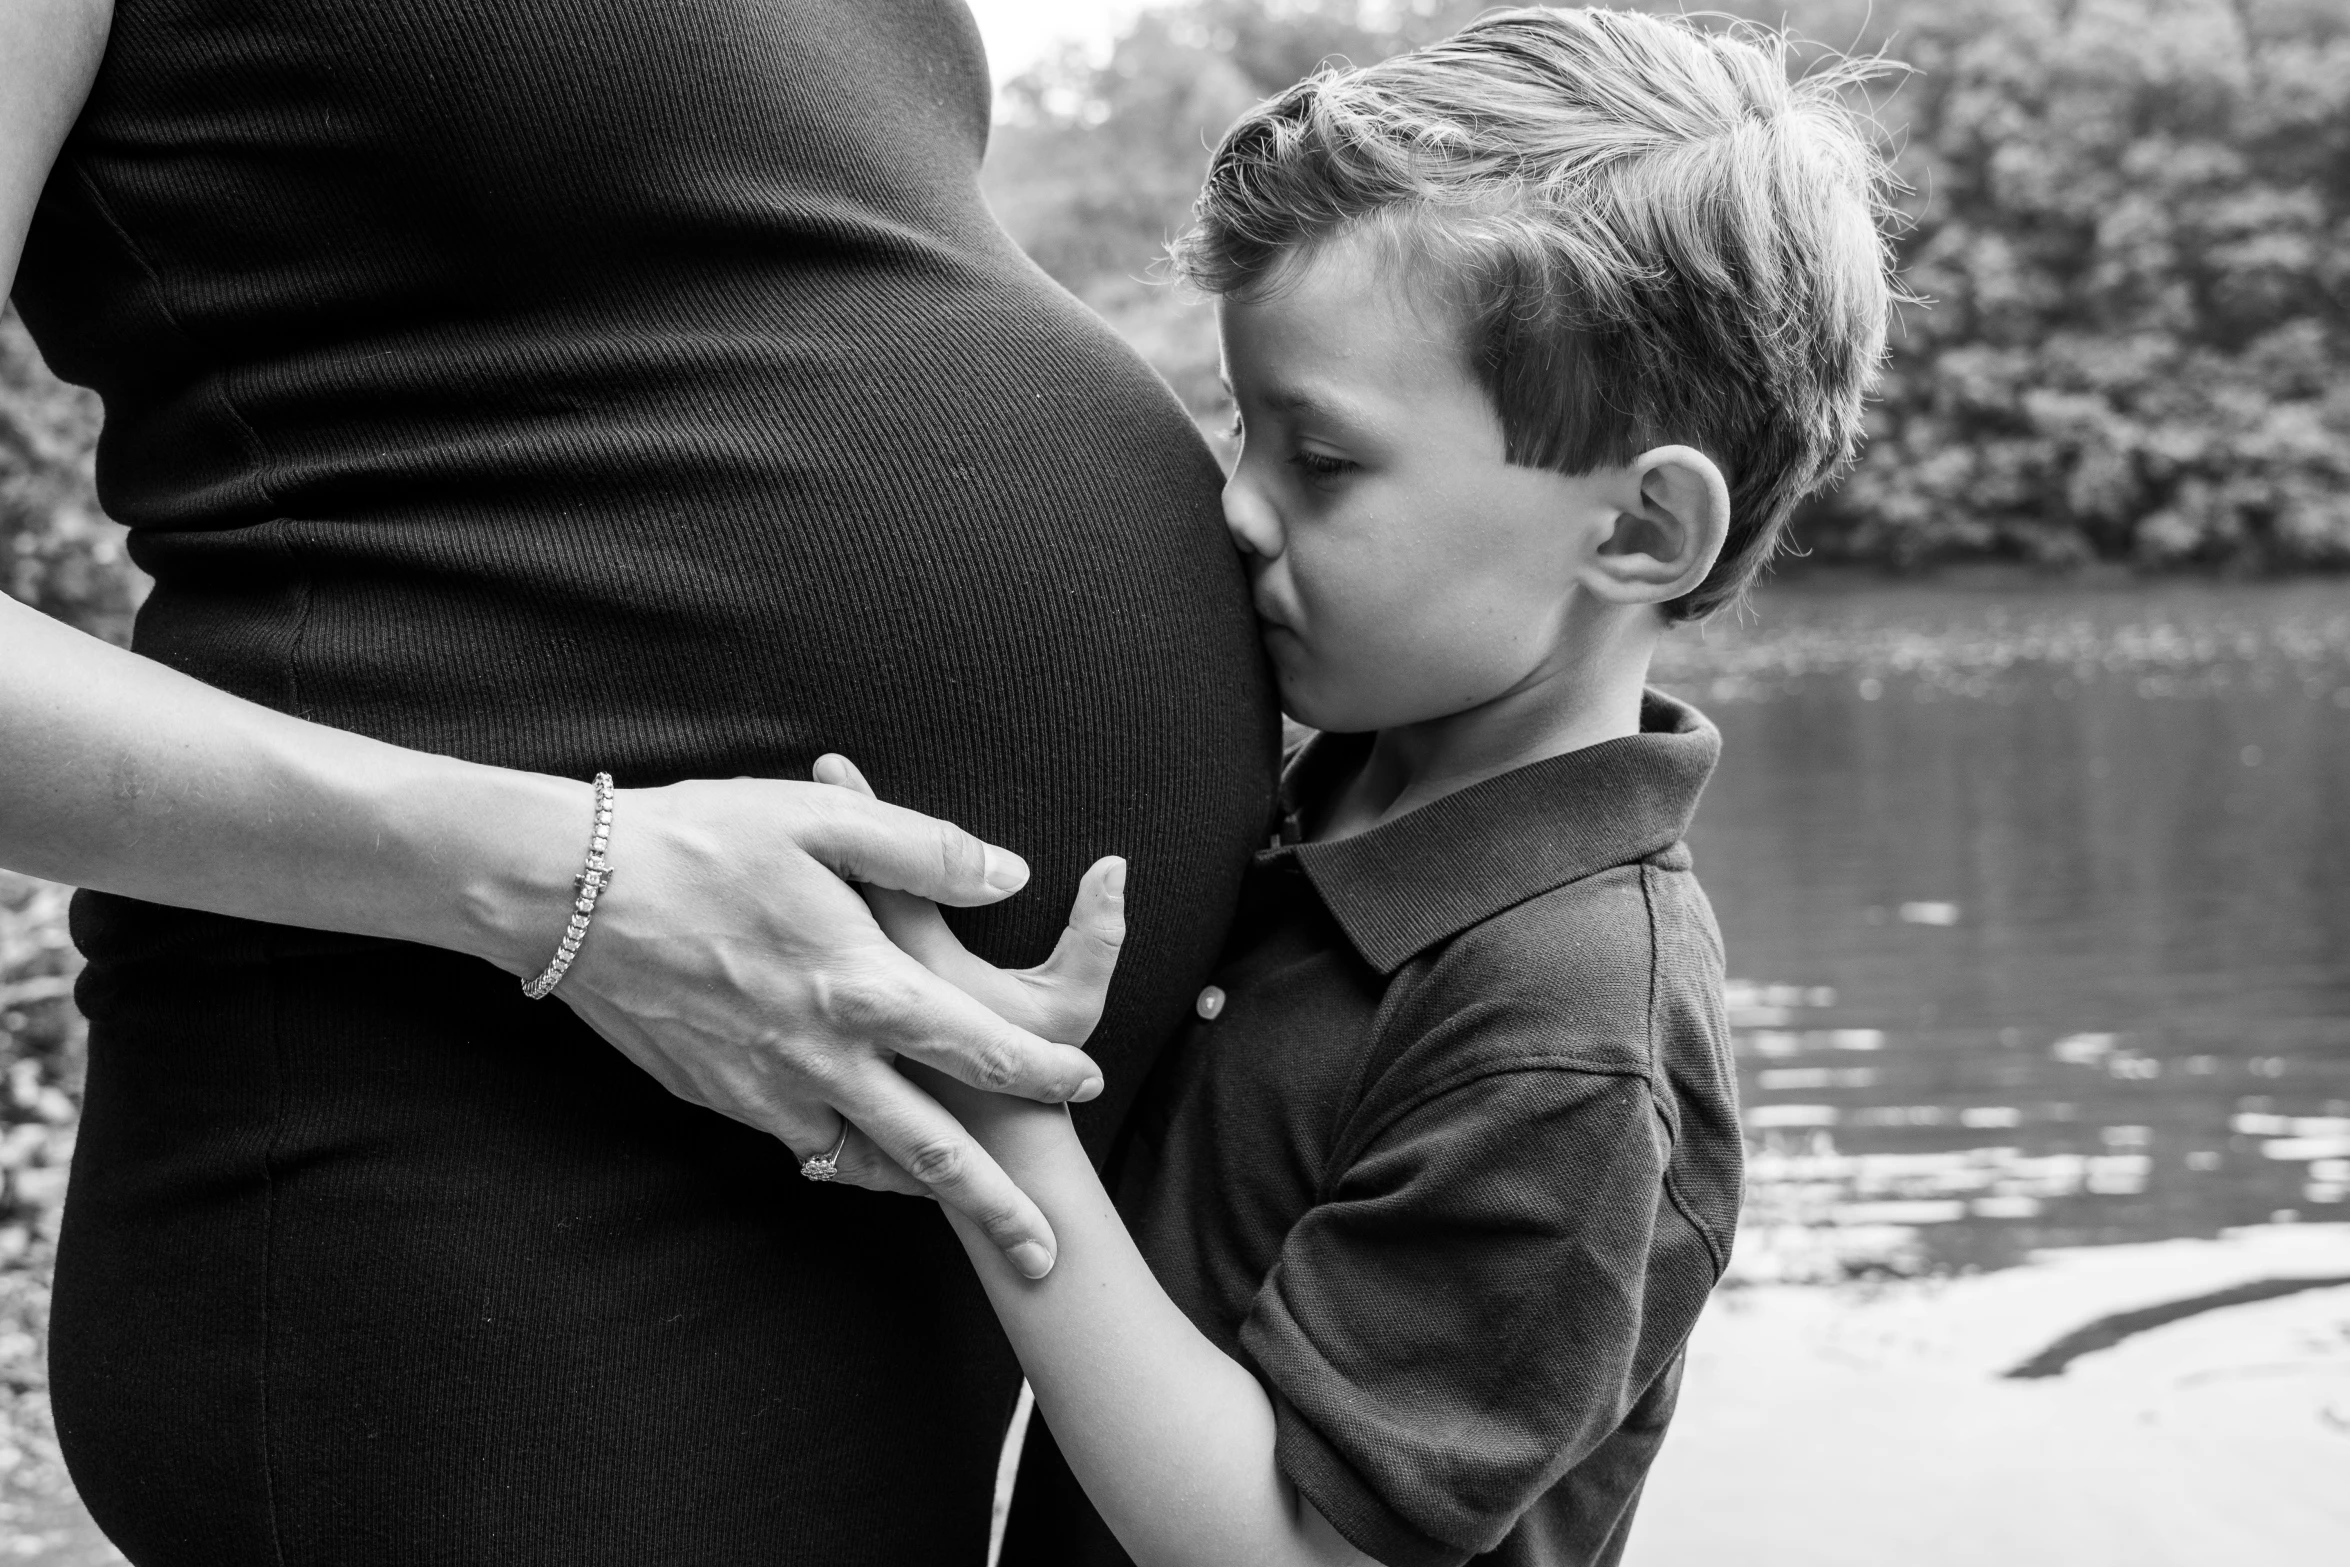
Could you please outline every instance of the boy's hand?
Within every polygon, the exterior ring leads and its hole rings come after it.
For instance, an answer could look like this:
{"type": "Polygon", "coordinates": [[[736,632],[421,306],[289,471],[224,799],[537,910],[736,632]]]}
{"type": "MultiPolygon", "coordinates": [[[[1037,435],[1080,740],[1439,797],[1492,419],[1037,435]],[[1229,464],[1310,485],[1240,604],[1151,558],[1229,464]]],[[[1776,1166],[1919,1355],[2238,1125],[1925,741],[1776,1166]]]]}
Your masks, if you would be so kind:
{"type": "MultiPolygon", "coordinates": [[[[937,975],[1015,1025],[1056,1043],[1082,1045],[1099,1021],[1125,934],[1123,899],[1126,865],[1120,857],[1103,857],[1081,879],[1067,926],[1046,962],[1025,970],[1003,970],[969,952],[946,924],[936,904],[913,894],[862,885],[857,887],[890,940],[937,975]]],[[[817,759],[812,772],[816,781],[874,796],[871,785],[846,757],[830,753],[817,759]]],[[[863,1139],[853,1135],[842,1163],[846,1169],[863,1139]]]]}

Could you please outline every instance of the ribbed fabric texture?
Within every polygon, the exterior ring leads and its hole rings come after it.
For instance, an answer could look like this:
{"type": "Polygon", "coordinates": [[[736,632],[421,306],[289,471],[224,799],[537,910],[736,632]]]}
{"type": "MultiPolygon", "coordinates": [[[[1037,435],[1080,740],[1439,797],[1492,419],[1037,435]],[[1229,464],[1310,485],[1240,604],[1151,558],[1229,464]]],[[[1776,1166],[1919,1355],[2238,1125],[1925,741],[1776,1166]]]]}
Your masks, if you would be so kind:
{"type": "MultiPolygon", "coordinates": [[[[956,918],[981,952],[1026,963],[1048,951],[1082,867],[1106,851],[1130,856],[1133,939],[1097,1046],[1111,1083],[1087,1134],[1113,1126],[1207,970],[1271,797],[1273,714],[1211,461],[1163,385],[1005,239],[976,191],[990,98],[973,24],[956,0],[309,0],[291,8],[119,0],[105,65],[38,209],[15,298],[53,367],[105,395],[100,492],[158,585],[137,626],[138,650],[271,707],[434,752],[639,786],[698,775],[802,776],[820,751],[846,751],[890,798],[949,817],[1029,855],[1036,881],[1008,906],[956,918]]],[[[555,1006],[527,1015],[463,964],[85,898],[93,1081],[58,1290],[58,1418],[94,1509],[147,1562],[958,1560],[985,1538],[984,1470],[1009,1364],[933,1213],[801,1187],[774,1147],[669,1103],[555,1006]],[[514,1337],[428,1326],[500,1293],[537,1256],[553,1258],[514,1337]],[[895,1474],[831,1465],[832,1422],[892,1432],[895,1474]],[[665,1486],[696,1501],[631,1534],[588,1523],[665,1486]],[[722,1436],[646,1420],[647,1406],[725,1408],[722,1436]],[[671,1356],[657,1328],[674,1317],[700,1336],[671,1356]],[[319,1510],[360,1472],[365,1506],[319,1510]],[[869,1226],[870,1244],[842,1251],[840,1214],[869,1226]],[[549,1139],[597,1158],[516,1158],[549,1139]],[[440,1111],[458,1104],[480,1134],[455,1138],[440,1111]]]]}

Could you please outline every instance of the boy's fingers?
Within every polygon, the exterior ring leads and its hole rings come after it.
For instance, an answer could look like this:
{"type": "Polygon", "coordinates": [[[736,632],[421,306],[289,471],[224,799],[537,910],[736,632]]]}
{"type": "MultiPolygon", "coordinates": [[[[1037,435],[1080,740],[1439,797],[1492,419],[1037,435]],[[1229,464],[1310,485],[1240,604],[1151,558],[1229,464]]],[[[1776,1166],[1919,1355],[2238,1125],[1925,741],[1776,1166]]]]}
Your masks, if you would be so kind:
{"type": "Polygon", "coordinates": [[[1079,1043],[1090,1037],[1102,1015],[1125,934],[1122,891],[1125,873],[1124,861],[1113,858],[1097,862],[1082,879],[1067,925],[1047,962],[1019,976],[1033,1002],[1024,1015],[1031,1029],[1051,1039],[1079,1043]]]}
{"type": "Polygon", "coordinates": [[[1122,945],[1125,934],[1124,896],[1128,865],[1120,856],[1109,856],[1097,861],[1082,878],[1071,916],[1071,927],[1083,929],[1114,953],[1122,945]]]}
{"type": "Polygon", "coordinates": [[[1058,984],[1096,991],[1106,990],[1116,966],[1125,936],[1123,892],[1127,866],[1121,858],[1109,857],[1095,863],[1081,881],[1067,925],[1040,974],[1058,984]]]}

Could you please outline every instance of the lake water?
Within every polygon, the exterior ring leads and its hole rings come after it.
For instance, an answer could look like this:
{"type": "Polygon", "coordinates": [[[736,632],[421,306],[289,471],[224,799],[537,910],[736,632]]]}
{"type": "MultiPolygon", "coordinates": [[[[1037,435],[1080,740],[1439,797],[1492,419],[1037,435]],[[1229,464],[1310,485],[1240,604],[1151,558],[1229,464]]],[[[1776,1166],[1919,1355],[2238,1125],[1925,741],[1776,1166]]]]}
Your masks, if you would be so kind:
{"type": "Polygon", "coordinates": [[[1816,577],[1767,589],[1746,622],[1673,638],[1658,680],[1701,705],[1723,730],[1726,754],[1690,840],[1725,933],[1752,1163],[1739,1271],[1748,1278],[1828,1278],[2006,1264],[2031,1247],[2196,1236],[2258,1221],[2350,1219],[2350,584],[2067,584],[2006,577],[1930,586],[1816,577]]]}

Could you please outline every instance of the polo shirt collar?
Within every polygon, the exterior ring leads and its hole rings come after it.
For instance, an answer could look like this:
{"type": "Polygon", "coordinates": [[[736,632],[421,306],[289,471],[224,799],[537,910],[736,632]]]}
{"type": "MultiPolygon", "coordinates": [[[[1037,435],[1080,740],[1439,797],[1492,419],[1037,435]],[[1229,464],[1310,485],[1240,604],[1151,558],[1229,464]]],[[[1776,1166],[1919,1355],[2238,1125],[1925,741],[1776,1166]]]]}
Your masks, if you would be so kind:
{"type": "Polygon", "coordinates": [[[1316,735],[1286,768],[1282,782],[1283,842],[1264,858],[1293,857],[1362,958],[1385,976],[1425,950],[1515,905],[1568,883],[1655,855],[1683,838],[1720,749],[1719,733],[1696,709],[1652,689],[1644,694],[1640,732],[1539,761],[1472,785],[1358,835],[1330,842],[1297,842],[1297,806],[1324,781],[1345,775],[1369,747],[1371,735],[1316,735]]]}

